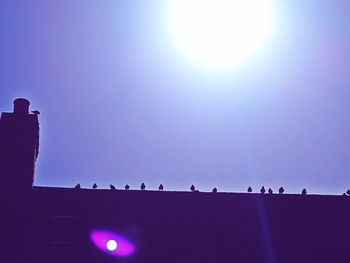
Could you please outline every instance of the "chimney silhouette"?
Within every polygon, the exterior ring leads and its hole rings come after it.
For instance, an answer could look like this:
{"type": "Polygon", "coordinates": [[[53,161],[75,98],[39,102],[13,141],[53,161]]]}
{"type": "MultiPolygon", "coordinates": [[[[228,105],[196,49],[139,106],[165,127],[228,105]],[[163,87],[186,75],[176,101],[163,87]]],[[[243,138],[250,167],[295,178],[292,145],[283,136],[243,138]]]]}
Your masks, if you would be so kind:
{"type": "Polygon", "coordinates": [[[30,114],[29,111],[30,102],[28,100],[21,98],[17,98],[14,102],[14,108],[13,113],[2,112],[0,123],[0,198],[7,198],[26,197],[30,192],[34,181],[35,163],[39,153],[39,123],[37,114],[30,114]]]}

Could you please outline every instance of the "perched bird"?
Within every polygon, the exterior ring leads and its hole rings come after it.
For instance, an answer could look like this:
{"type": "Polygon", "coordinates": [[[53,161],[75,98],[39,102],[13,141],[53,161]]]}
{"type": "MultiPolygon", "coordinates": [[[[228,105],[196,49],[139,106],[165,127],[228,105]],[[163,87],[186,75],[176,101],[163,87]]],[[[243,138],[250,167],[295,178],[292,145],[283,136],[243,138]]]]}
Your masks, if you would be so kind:
{"type": "Polygon", "coordinates": [[[129,190],[130,188],[130,187],[127,183],[125,186],[125,190],[129,190]]]}
{"type": "Polygon", "coordinates": [[[350,196],[350,190],[349,188],[346,192],[346,194],[350,196]]]}
{"type": "Polygon", "coordinates": [[[35,111],[31,111],[32,113],[36,115],[40,115],[40,112],[37,110],[33,110],[35,111]]]}
{"type": "Polygon", "coordinates": [[[110,184],[110,189],[112,190],[116,190],[116,187],[112,184],[110,184]]]}
{"type": "Polygon", "coordinates": [[[281,187],[279,189],[279,194],[283,194],[285,190],[283,189],[285,188],[281,187]]]}
{"type": "Polygon", "coordinates": [[[140,187],[142,189],[140,190],[145,190],[146,187],[144,183],[142,183],[140,187]]]}
{"type": "Polygon", "coordinates": [[[273,194],[273,190],[270,188],[269,187],[268,192],[269,194],[273,194]]]}
{"type": "Polygon", "coordinates": [[[218,191],[216,187],[214,187],[212,191],[213,193],[217,193],[217,191],[218,191]]]}
{"type": "Polygon", "coordinates": [[[158,189],[161,191],[165,190],[164,189],[164,186],[161,184],[160,184],[158,189]]]}
{"type": "Polygon", "coordinates": [[[195,190],[195,186],[192,184],[190,188],[190,189],[193,193],[195,190]]]}
{"type": "Polygon", "coordinates": [[[263,185],[261,189],[260,188],[260,193],[263,194],[265,194],[266,191],[263,185]]]}
{"type": "Polygon", "coordinates": [[[306,195],[307,193],[306,187],[305,189],[304,187],[301,193],[302,195],[306,195]]]}
{"type": "Polygon", "coordinates": [[[97,184],[95,182],[92,187],[93,189],[97,189],[97,184]]]}
{"type": "Polygon", "coordinates": [[[249,186],[247,190],[248,193],[252,193],[252,188],[249,186]]]}
{"type": "Polygon", "coordinates": [[[74,189],[81,189],[81,186],[79,182],[77,185],[75,185],[74,189]]]}

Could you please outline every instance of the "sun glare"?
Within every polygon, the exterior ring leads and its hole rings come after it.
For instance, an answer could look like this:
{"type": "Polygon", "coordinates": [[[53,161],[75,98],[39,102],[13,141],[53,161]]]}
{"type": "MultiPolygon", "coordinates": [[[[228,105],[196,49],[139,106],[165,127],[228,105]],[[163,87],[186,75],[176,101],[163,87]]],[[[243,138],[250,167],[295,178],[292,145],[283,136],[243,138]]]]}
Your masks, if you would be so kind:
{"type": "Polygon", "coordinates": [[[189,57],[195,62],[205,66],[214,67],[226,67],[238,64],[250,57],[263,45],[267,38],[271,33],[272,22],[271,5],[271,0],[172,0],[170,7],[170,18],[171,30],[177,44],[184,54],[189,57]]]}

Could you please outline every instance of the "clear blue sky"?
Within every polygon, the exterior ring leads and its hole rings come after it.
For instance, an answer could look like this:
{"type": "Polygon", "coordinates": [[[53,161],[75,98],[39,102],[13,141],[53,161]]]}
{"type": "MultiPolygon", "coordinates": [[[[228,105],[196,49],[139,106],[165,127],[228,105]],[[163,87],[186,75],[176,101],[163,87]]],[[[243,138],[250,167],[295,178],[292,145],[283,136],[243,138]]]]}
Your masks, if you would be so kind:
{"type": "Polygon", "coordinates": [[[144,0],[113,1],[71,0],[34,0],[30,1],[2,0],[0,4],[0,111],[11,111],[13,98],[25,97],[32,101],[32,109],[41,110],[41,148],[35,181],[36,185],[59,186],[73,186],[79,181],[83,187],[90,187],[95,181],[101,187],[108,187],[110,182],[120,188],[127,183],[134,189],[145,181],[147,187],[156,189],[161,182],[169,190],[187,190],[192,182],[201,190],[209,190],[216,186],[221,191],[244,191],[250,184],[256,192],[262,185],[276,189],[283,184],[287,192],[300,192],[303,187],[314,193],[341,193],[350,187],[350,2],[345,0],[277,0],[277,30],[261,52],[248,63],[222,72],[201,69],[188,62],[175,46],[167,22],[167,1],[144,0]]]}

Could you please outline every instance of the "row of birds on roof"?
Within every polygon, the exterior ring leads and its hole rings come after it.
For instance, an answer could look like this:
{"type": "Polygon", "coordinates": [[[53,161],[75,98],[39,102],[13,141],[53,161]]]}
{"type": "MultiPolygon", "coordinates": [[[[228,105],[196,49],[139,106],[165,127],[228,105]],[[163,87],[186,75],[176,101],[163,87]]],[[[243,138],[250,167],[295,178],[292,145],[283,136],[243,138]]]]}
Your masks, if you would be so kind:
{"type": "MultiPolygon", "coordinates": [[[[198,192],[198,191],[193,184],[190,187],[190,191],[193,192],[198,192]]],[[[146,190],[146,186],[145,183],[141,183],[140,188],[142,191],[146,190]]],[[[266,190],[264,186],[262,186],[260,190],[261,195],[262,194],[266,194],[266,190]]],[[[283,189],[285,188],[281,187],[277,190],[279,194],[283,194],[285,190],[283,189]]],[[[247,189],[248,194],[249,193],[252,193],[253,191],[252,187],[250,185],[247,189]]],[[[160,184],[158,188],[158,190],[162,191],[165,189],[164,188],[163,184],[160,184]]],[[[307,192],[306,188],[303,188],[301,194],[306,196],[307,192]]],[[[117,188],[112,184],[110,184],[110,189],[112,190],[116,190],[117,188]]],[[[218,190],[215,186],[212,190],[213,193],[217,193],[219,191],[218,190]]],[[[350,189],[349,189],[342,195],[346,195],[350,196],[350,189]]],[[[127,183],[124,188],[125,190],[129,190],[131,188],[130,187],[127,183]]],[[[81,187],[82,186],[78,183],[74,188],[76,189],[80,189],[81,187]]],[[[273,194],[273,191],[270,187],[267,191],[269,194],[273,194]]],[[[92,187],[92,189],[97,189],[97,185],[95,182],[92,187]]]]}

